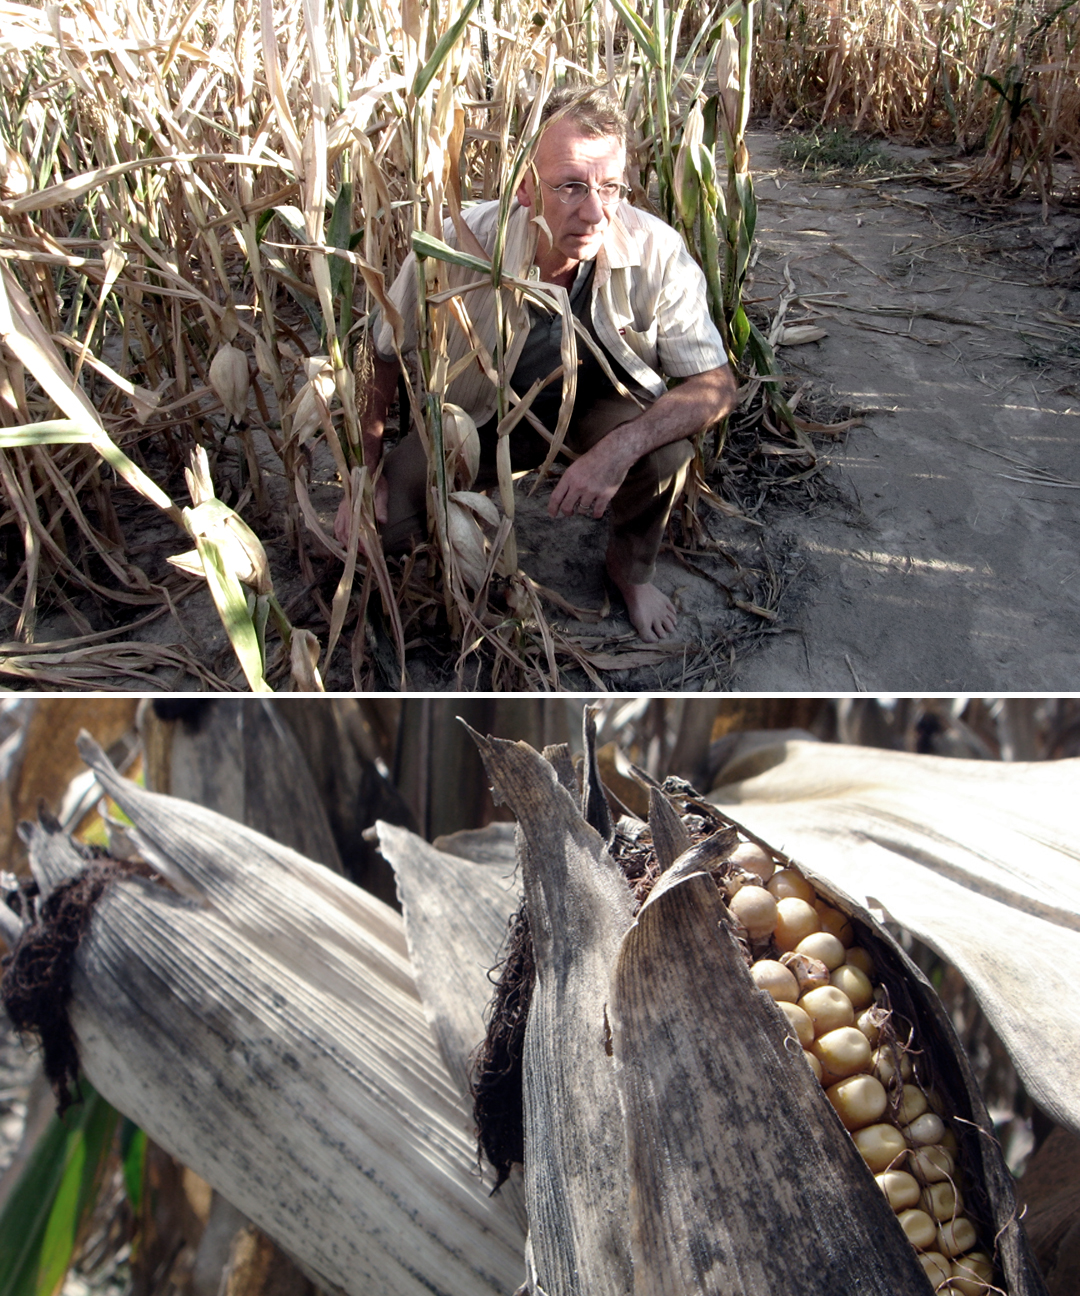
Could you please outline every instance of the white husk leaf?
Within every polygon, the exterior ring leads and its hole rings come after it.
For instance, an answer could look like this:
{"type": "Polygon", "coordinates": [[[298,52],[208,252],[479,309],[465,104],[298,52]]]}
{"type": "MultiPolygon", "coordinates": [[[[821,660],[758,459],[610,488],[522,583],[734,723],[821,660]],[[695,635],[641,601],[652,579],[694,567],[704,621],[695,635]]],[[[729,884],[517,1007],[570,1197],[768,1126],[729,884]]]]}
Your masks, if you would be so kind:
{"type": "MultiPolygon", "coordinates": [[[[134,824],[132,833],[148,861],[164,862],[198,904],[138,878],[113,883],[103,895],[78,955],[71,1016],[84,1069],[99,1091],[184,1164],[188,1164],[291,1253],[324,1291],[355,1296],[430,1296],[430,1292],[508,1296],[522,1279],[524,1235],[508,1204],[489,1196],[477,1173],[469,1103],[446,1069],[420,1004],[398,913],[321,866],[211,811],[144,791],[117,777],[91,743],[82,752],[134,824]]],[[[59,835],[36,829],[37,870],[46,889],[86,863],[59,835]]]]}
{"type": "Polygon", "coordinates": [[[476,479],[480,460],[480,445],[477,427],[470,415],[460,407],[445,401],[442,408],[444,445],[447,455],[447,468],[455,485],[466,492],[476,479]]]}
{"type": "Polygon", "coordinates": [[[451,497],[447,511],[447,527],[449,543],[466,584],[474,591],[479,590],[483,584],[487,563],[483,533],[469,510],[451,497]]]}
{"type": "Polygon", "coordinates": [[[237,421],[243,420],[245,414],[250,380],[246,354],[238,348],[227,344],[219,348],[210,365],[209,374],[210,385],[229,414],[237,421]]]}
{"type": "Polygon", "coordinates": [[[819,326],[809,325],[782,326],[774,340],[774,345],[783,346],[794,346],[821,340],[827,336],[827,331],[819,326]]]}

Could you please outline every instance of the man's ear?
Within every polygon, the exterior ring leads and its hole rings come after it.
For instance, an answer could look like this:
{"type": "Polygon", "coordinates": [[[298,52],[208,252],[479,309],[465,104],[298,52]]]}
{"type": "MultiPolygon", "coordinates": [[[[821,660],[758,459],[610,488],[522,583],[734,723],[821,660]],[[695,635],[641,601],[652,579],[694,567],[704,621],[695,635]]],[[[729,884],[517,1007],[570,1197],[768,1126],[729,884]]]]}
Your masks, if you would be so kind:
{"type": "Polygon", "coordinates": [[[516,193],[518,204],[524,207],[531,207],[533,204],[533,197],[532,188],[529,182],[530,177],[527,173],[520,183],[516,193]]]}

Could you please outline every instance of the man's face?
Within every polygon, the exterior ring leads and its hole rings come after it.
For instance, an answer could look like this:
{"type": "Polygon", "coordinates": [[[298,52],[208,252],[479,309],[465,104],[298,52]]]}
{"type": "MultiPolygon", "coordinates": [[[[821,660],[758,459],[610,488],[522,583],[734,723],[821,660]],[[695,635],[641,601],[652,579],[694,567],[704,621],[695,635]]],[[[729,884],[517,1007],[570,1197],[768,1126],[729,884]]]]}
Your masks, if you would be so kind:
{"type": "Polygon", "coordinates": [[[534,166],[520,187],[517,196],[523,206],[537,207],[538,189],[544,218],[550,230],[550,242],[541,231],[539,263],[554,268],[556,259],[564,259],[567,264],[591,259],[596,256],[617,204],[604,205],[595,191],[596,187],[608,182],[621,183],[624,177],[626,158],[624,144],[615,137],[592,137],[582,134],[578,125],[564,116],[544,131],[536,150],[534,166]],[[583,181],[594,189],[579,206],[563,205],[552,188],[539,183],[536,177],[554,187],[573,181],[583,181]]]}

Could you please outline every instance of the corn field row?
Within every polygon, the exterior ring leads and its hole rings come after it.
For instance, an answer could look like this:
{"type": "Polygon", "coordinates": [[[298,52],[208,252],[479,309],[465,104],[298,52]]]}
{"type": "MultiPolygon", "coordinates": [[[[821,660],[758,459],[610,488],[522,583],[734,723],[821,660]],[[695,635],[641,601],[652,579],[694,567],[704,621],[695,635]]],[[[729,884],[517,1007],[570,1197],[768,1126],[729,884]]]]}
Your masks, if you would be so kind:
{"type": "Polygon", "coordinates": [[[1010,195],[1030,186],[1047,198],[1060,189],[1077,195],[1076,169],[1080,166],[1080,7],[1075,0],[944,0],[930,4],[916,0],[770,0],[762,6],[755,66],[754,103],[775,122],[839,123],[892,138],[957,145],[972,158],[968,179],[978,190],[1010,195]]]}
{"type": "MultiPolygon", "coordinates": [[[[546,620],[537,587],[518,569],[508,472],[502,474],[501,511],[469,508],[440,394],[449,380],[440,343],[451,320],[468,314],[460,298],[439,298],[443,219],[469,201],[512,194],[535,132],[536,103],[567,74],[614,84],[637,126],[629,178],[635,195],[679,227],[707,273],[713,312],[743,376],[774,374],[772,352],[740,307],[756,212],[743,134],[754,94],[758,111],[854,113],[858,125],[888,131],[940,125],[932,111],[897,101],[896,35],[909,21],[890,7],[875,36],[854,11],[717,3],[695,7],[563,0],[549,8],[484,1],[398,8],[307,0],[147,5],[109,0],[47,7],[6,3],[0,54],[0,468],[9,646],[2,671],[29,686],[84,687],[109,671],[144,686],[172,671],[212,687],[316,689],[340,644],[358,689],[372,681],[370,610],[376,607],[401,684],[407,640],[440,615],[460,647],[459,667],[486,653],[491,687],[558,688],[560,661],[573,660],[603,686],[583,655],[546,620]],[[423,254],[422,344],[402,416],[422,428],[431,461],[433,532],[426,563],[390,568],[381,553],[359,430],[367,320],[412,245],[423,254]],[[117,640],[124,627],[159,617],[206,581],[243,671],[222,679],[185,650],[117,640]],[[281,530],[311,588],[331,565],[338,576],[310,630],[278,599],[264,540],[281,530]],[[349,506],[348,541],[335,539],[318,481],[335,481],[349,506]],[[35,639],[46,610],[66,612],[74,635],[45,653],[35,639]],[[171,567],[139,556],[141,537],[153,531],[171,567]],[[488,604],[493,581],[501,585],[500,611],[488,604]]],[[[966,140],[984,115],[991,159],[1021,146],[1051,115],[1008,70],[1070,38],[1073,5],[1046,14],[1037,39],[1016,15],[963,64],[940,41],[934,94],[968,114],[956,133],[966,140]],[[1019,85],[1004,144],[980,69],[994,67],[1003,88],[1019,85]]],[[[778,426],[800,436],[774,382],[764,382],[778,426]]],[[[916,5],[922,62],[934,14],[916,5]]],[[[1068,120],[1068,92],[1059,83],[1054,121],[1068,120]]],[[[1046,167],[1071,141],[1045,139],[1046,167]]],[[[700,471],[690,502],[711,496],[700,471]]],[[[981,32],[986,20],[972,11],[964,30],[981,32]]]]}

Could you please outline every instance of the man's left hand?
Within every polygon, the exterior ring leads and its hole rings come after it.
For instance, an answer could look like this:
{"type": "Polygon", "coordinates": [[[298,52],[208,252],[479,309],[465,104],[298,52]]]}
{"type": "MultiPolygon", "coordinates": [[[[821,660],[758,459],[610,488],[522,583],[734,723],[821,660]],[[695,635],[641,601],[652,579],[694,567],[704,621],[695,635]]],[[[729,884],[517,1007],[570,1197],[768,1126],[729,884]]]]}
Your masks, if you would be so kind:
{"type": "Polygon", "coordinates": [[[560,515],[568,517],[576,513],[590,513],[594,519],[600,519],[623,482],[632,463],[624,465],[623,456],[613,453],[615,446],[609,435],[569,465],[557,483],[550,499],[548,511],[552,519],[560,515]]]}

